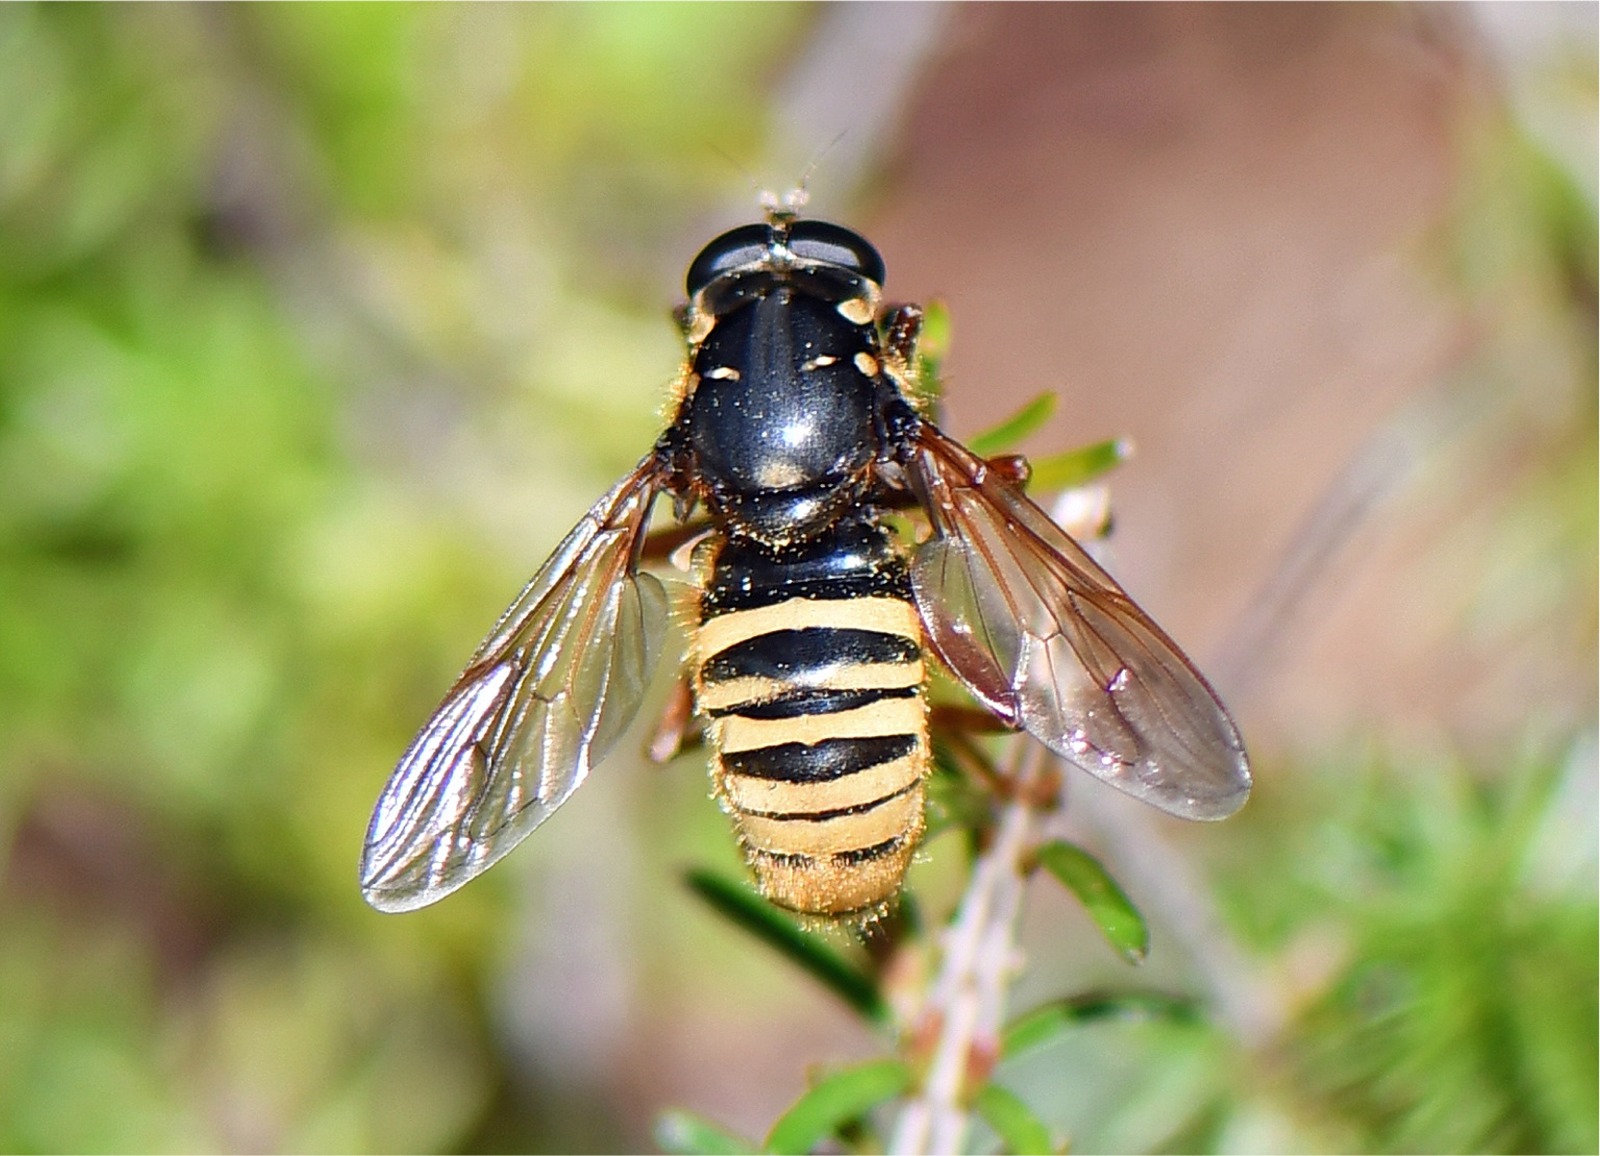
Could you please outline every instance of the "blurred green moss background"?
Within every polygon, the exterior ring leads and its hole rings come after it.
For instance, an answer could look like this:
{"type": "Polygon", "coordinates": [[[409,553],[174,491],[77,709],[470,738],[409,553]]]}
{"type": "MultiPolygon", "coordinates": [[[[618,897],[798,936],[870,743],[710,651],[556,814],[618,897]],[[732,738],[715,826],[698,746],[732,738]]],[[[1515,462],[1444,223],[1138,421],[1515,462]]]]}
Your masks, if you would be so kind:
{"type": "MultiPolygon", "coordinates": [[[[797,1092],[792,1073],[745,1060],[750,1037],[778,1034],[794,1063],[876,1045],[677,891],[671,866],[701,861],[736,869],[731,842],[691,758],[663,775],[622,759],[572,804],[588,818],[550,827],[507,867],[425,915],[386,919],[364,908],[353,877],[365,820],[380,783],[473,644],[550,545],[653,438],[680,346],[667,316],[685,262],[748,191],[775,124],[775,88],[830,10],[788,5],[326,6],[0,6],[0,1150],[13,1151],[633,1150],[690,1068],[758,1119],[797,1092]]],[[[1323,752],[1268,742],[1260,810],[1215,844],[1219,908],[1290,1009],[1265,1043],[1213,1026],[1102,1026],[1014,1074],[1089,1149],[1594,1151],[1596,1062],[1593,670],[1569,689],[1590,717],[1529,712],[1527,732],[1493,746],[1494,774],[1446,743],[1427,753],[1371,735],[1323,752]]],[[[1531,618],[1594,655],[1594,198],[1516,131],[1491,134],[1447,242],[1449,291],[1471,302],[1501,295],[1507,236],[1537,255],[1513,308],[1551,316],[1586,382],[1519,444],[1537,466],[1506,485],[1504,566],[1486,559],[1484,631],[1497,631],[1494,591],[1541,580],[1531,618]]],[[[1047,967],[1048,995],[1089,980],[1047,967]]],[[[1151,983],[1204,987],[1178,964],[1151,983]]]]}
{"type": "MultiPolygon", "coordinates": [[[[662,300],[628,300],[618,288],[649,283],[652,256],[688,224],[662,207],[698,202],[726,180],[705,162],[705,140],[748,140],[761,129],[759,81],[796,13],[738,8],[551,8],[510,12],[335,5],[294,7],[8,7],[0,13],[0,721],[0,843],[8,867],[0,928],[0,1147],[10,1151],[451,1149],[492,1126],[501,1074],[481,990],[504,941],[493,884],[433,921],[374,920],[354,889],[354,860],[375,787],[489,618],[576,514],[650,441],[677,349],[662,300]],[[705,42],[722,46],[717,68],[698,65],[705,42]]],[[[506,1123],[512,1148],[540,1135],[506,1123]]]]}

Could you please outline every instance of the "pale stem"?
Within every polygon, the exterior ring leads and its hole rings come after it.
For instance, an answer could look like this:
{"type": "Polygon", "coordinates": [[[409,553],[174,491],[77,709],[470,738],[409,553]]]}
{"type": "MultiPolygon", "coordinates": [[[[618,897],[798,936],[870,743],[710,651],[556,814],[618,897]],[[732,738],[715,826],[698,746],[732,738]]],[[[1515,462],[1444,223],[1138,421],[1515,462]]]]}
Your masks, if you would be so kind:
{"type": "MultiPolygon", "coordinates": [[[[944,960],[919,1016],[923,1024],[936,1024],[938,1033],[927,1075],[917,1094],[906,1102],[898,1120],[887,1151],[898,1156],[931,1156],[960,1153],[970,1117],[966,1104],[972,1074],[986,1075],[996,1058],[1009,982],[1017,970],[1015,930],[1025,884],[1025,859],[1035,840],[1040,817],[1023,790],[1004,804],[993,842],[979,855],[956,918],[944,935],[944,960]]],[[[1032,745],[1021,739],[1023,759],[1032,745]]]]}
{"type": "MultiPolygon", "coordinates": [[[[969,1121],[967,1106],[972,1078],[985,1079],[997,1058],[1009,983],[1020,967],[1014,940],[1026,879],[1026,860],[1038,839],[1044,814],[1033,802],[1035,783],[1060,769],[1050,751],[1021,734],[1013,741],[1010,779],[1015,789],[1003,805],[994,838],[978,858],[954,922],[946,931],[941,969],[918,1015],[920,1027],[939,1032],[922,1088],[904,1104],[887,1149],[894,1156],[942,1156],[961,1152],[969,1121]]],[[[1106,487],[1096,484],[1065,491],[1052,506],[1051,516],[1090,549],[1103,531],[1110,511],[1106,487]]]]}

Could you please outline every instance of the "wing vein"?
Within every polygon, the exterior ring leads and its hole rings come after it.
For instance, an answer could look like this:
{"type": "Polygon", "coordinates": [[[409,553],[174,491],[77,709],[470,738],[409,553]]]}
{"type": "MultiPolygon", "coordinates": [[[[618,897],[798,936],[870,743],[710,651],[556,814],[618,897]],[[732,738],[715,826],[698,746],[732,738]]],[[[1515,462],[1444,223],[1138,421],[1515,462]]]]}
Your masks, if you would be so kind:
{"type": "Polygon", "coordinates": [[[1248,766],[1236,728],[1210,686],[1171,640],[1071,538],[1010,481],[925,422],[909,467],[910,480],[935,529],[913,560],[913,586],[928,635],[947,666],[980,700],[1072,762],[1128,793],[1185,818],[1221,818],[1241,806],[1250,788],[1248,766]]]}
{"type": "Polygon", "coordinates": [[[496,623],[455,685],[402,757],[375,809],[363,856],[362,883],[367,900],[382,910],[403,911],[433,903],[491,866],[564,802],[640,706],[667,622],[666,600],[655,577],[637,571],[638,549],[654,498],[669,474],[666,465],[653,452],[584,516],[496,623]],[[637,604],[637,623],[622,627],[621,608],[629,597],[637,604]]]}

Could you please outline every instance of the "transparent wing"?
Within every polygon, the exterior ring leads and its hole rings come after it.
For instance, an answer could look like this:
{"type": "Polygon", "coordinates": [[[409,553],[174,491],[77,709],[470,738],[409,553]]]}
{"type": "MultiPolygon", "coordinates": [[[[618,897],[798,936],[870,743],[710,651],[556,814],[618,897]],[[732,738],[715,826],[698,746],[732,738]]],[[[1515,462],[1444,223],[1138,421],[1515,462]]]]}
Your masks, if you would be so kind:
{"type": "Polygon", "coordinates": [[[977,456],[925,423],[909,470],[911,483],[933,523],[934,535],[917,549],[911,570],[915,597],[931,642],[944,662],[981,702],[1012,726],[1019,726],[1067,760],[1125,792],[1182,818],[1221,819],[1238,810],[1252,784],[1240,734],[1213,690],[1173,642],[1075,542],[1013,484],[997,476],[977,456]]]}
{"type": "Polygon", "coordinates": [[[362,893],[379,910],[397,912],[432,904],[484,871],[514,847],[568,798],[626,728],[639,706],[660,653],[668,615],[666,593],[657,579],[636,569],[637,548],[662,477],[653,455],[626,477],[584,517],[511,605],[401,759],[379,798],[369,826],[361,866],[362,893]]]}

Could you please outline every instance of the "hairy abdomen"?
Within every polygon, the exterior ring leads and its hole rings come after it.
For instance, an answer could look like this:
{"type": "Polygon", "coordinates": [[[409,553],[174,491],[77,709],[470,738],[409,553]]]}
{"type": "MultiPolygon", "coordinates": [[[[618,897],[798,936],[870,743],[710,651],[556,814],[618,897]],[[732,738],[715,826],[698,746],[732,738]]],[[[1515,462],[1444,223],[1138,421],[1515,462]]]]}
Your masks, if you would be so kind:
{"type": "Polygon", "coordinates": [[[924,779],[929,763],[921,631],[902,563],[879,526],[857,521],[788,551],[771,552],[747,543],[724,544],[708,583],[694,650],[697,705],[709,722],[717,794],[732,817],[763,892],[773,902],[807,914],[844,915],[873,908],[896,894],[923,826],[924,779]]]}

